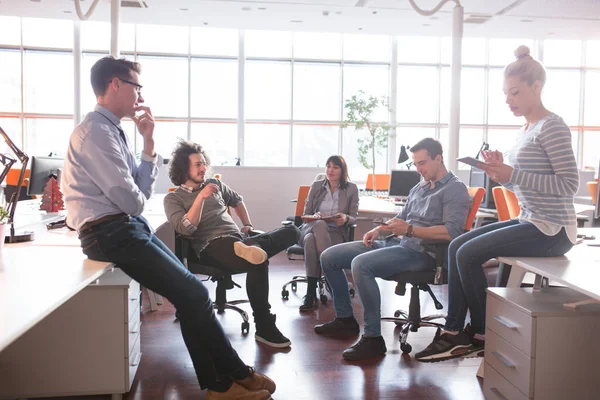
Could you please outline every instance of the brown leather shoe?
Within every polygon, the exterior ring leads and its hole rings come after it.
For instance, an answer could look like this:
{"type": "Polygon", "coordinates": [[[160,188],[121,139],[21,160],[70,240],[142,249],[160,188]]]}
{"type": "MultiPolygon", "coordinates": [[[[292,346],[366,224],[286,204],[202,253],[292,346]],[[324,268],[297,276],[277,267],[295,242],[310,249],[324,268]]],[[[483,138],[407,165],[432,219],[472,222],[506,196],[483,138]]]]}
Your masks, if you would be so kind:
{"type": "Polygon", "coordinates": [[[249,367],[250,375],[242,380],[238,380],[237,383],[247,389],[253,391],[262,390],[266,390],[272,394],[276,389],[276,385],[274,381],[262,373],[255,371],[253,367],[249,367]]]}
{"type": "Polygon", "coordinates": [[[267,400],[271,399],[269,391],[265,390],[251,391],[237,383],[233,382],[232,386],[225,392],[219,392],[208,390],[207,396],[207,400],[267,400]]]}

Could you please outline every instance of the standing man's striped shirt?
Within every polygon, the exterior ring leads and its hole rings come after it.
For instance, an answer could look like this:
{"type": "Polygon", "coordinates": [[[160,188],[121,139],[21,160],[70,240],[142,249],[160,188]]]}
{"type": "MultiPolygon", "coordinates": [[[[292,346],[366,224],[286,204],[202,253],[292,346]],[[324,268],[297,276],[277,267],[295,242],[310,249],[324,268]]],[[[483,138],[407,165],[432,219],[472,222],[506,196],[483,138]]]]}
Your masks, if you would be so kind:
{"type": "Polygon", "coordinates": [[[564,227],[571,242],[576,243],[577,223],[573,200],[579,186],[579,175],[571,141],[571,133],[568,127],[560,117],[552,113],[531,126],[524,126],[521,131],[517,142],[510,152],[508,158],[509,163],[514,169],[509,182],[504,185],[514,192],[518,199],[521,210],[518,220],[531,222],[543,233],[550,236],[554,236],[564,227]]]}

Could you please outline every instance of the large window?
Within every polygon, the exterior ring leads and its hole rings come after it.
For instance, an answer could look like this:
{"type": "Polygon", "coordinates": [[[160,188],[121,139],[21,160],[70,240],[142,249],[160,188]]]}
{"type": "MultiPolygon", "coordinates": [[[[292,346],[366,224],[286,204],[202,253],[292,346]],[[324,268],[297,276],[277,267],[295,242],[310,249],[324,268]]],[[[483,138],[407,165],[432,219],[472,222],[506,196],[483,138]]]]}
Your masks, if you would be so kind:
{"type": "Polygon", "coordinates": [[[580,97],[580,70],[565,70],[547,69],[547,82],[544,89],[542,97],[545,105],[549,110],[561,116],[568,125],[574,126],[579,125],[580,97]]]}
{"type": "MultiPolygon", "coordinates": [[[[142,63],[142,96],[156,118],[156,150],[167,158],[178,138],[195,140],[205,146],[215,165],[233,165],[240,157],[242,165],[265,166],[322,166],[329,155],[340,154],[346,158],[354,181],[364,181],[368,172],[359,162],[356,140],[367,135],[366,131],[356,132],[352,126],[342,130],[339,125],[345,118],[344,101],[361,90],[369,95],[388,98],[392,112],[381,106],[373,118],[380,122],[396,124],[396,137],[389,142],[394,145],[377,156],[377,170],[381,173],[398,166],[389,161],[398,157],[402,145],[410,145],[427,136],[437,137],[449,154],[450,70],[452,43],[449,37],[420,37],[312,32],[294,32],[137,24],[120,24],[119,48],[123,56],[142,63]]],[[[485,140],[493,148],[506,153],[512,146],[524,119],[513,115],[505,102],[503,68],[515,59],[514,51],[521,44],[529,46],[534,57],[542,56],[549,77],[542,96],[546,107],[561,116],[572,127],[574,147],[581,167],[597,165],[600,130],[600,55],[600,40],[543,40],[465,37],[462,44],[461,105],[458,155],[474,155],[485,140]]],[[[78,88],[74,87],[73,21],[0,16],[0,122],[14,140],[32,154],[63,153],[74,122],[94,108],[96,98],[89,83],[92,64],[110,51],[110,23],[87,21],[81,23],[82,64],[78,88]],[[80,91],[82,116],[73,116],[76,89],[80,91]]],[[[140,153],[143,143],[131,120],[125,119],[122,124],[135,151],[140,153]]]]}
{"type": "Polygon", "coordinates": [[[0,74],[0,112],[19,112],[21,108],[21,55],[19,51],[10,51],[0,51],[0,65],[2,65],[2,71],[0,74]]]}
{"type": "Polygon", "coordinates": [[[236,119],[238,111],[238,66],[237,62],[233,60],[211,59],[193,59],[191,67],[191,111],[192,117],[209,118],[231,118],[236,119]]]}
{"type": "Polygon", "coordinates": [[[295,124],[293,127],[293,141],[292,145],[294,150],[292,154],[293,158],[292,163],[293,166],[313,167],[320,166],[324,167],[327,159],[330,155],[338,154],[338,140],[340,128],[336,125],[322,125],[300,124],[295,124]]]}
{"type": "Polygon", "coordinates": [[[438,68],[434,67],[420,66],[401,66],[398,68],[397,101],[396,110],[397,122],[402,123],[436,123],[439,106],[439,77],[438,68]]]}
{"type": "Polygon", "coordinates": [[[142,65],[142,73],[140,76],[140,81],[143,86],[142,95],[145,101],[151,108],[154,116],[175,117],[188,117],[188,89],[189,85],[188,62],[187,58],[171,57],[152,57],[142,56],[138,60],[142,65]]]}
{"type": "Polygon", "coordinates": [[[295,120],[306,120],[339,121],[341,110],[340,103],[341,81],[341,68],[339,64],[322,64],[302,63],[298,62],[294,64],[294,82],[293,113],[295,120]]]}
{"type": "Polygon", "coordinates": [[[245,144],[244,163],[251,166],[285,166],[289,165],[290,143],[289,144],[290,125],[286,124],[265,124],[249,123],[245,125],[245,136],[244,140],[245,144]]]}
{"type": "Polygon", "coordinates": [[[24,55],[24,111],[28,113],[67,114],[72,114],[74,106],[73,71],[73,56],[68,53],[56,53],[32,51],[26,51],[24,55]]]}
{"type": "Polygon", "coordinates": [[[47,156],[51,153],[55,155],[64,156],[68,145],[68,141],[73,129],[73,120],[69,119],[27,118],[25,122],[25,144],[28,155],[47,156]]]}
{"type": "Polygon", "coordinates": [[[192,123],[191,140],[203,146],[210,158],[212,165],[236,165],[238,153],[237,144],[237,124],[231,123],[192,123]]]}
{"type": "Polygon", "coordinates": [[[246,111],[245,116],[249,119],[260,119],[289,120],[291,117],[291,62],[248,61],[246,64],[246,85],[245,107],[246,111]]]}

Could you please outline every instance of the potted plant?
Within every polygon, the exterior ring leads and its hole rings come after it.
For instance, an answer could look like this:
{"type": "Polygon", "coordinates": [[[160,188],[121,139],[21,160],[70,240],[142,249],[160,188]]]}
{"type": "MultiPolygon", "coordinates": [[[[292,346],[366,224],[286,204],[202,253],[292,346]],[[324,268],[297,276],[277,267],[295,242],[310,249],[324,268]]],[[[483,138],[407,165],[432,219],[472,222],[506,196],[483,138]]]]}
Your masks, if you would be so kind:
{"type": "Polygon", "coordinates": [[[341,127],[346,128],[352,124],[356,130],[366,129],[369,135],[358,138],[358,150],[360,163],[367,169],[371,169],[373,174],[373,189],[377,190],[376,179],[376,155],[387,149],[388,145],[388,139],[394,134],[392,126],[388,125],[387,121],[375,121],[373,115],[380,107],[384,107],[389,113],[390,110],[387,97],[376,97],[365,93],[361,90],[356,94],[346,100],[344,106],[346,113],[346,119],[342,122],[341,127]]]}

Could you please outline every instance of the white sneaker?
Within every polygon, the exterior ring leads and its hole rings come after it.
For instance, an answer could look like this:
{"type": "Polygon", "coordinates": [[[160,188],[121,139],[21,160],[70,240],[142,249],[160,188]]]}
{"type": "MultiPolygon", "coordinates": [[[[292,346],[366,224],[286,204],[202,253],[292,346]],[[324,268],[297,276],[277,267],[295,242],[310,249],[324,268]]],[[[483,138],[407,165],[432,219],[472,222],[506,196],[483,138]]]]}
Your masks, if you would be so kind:
{"type": "Polygon", "coordinates": [[[249,263],[258,265],[263,263],[267,260],[268,256],[266,252],[261,248],[257,246],[249,246],[242,242],[240,241],[234,243],[234,251],[237,256],[249,262],[249,263]]]}

